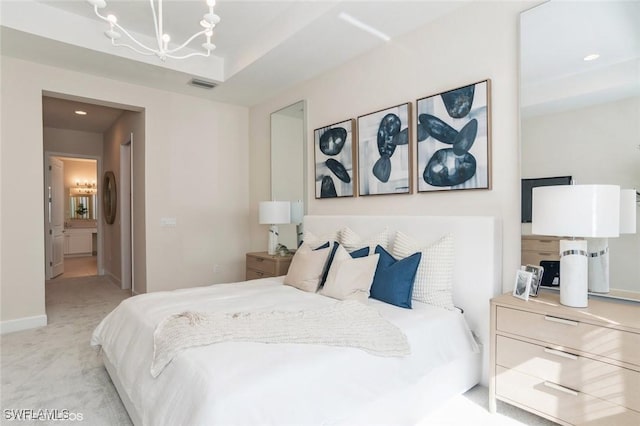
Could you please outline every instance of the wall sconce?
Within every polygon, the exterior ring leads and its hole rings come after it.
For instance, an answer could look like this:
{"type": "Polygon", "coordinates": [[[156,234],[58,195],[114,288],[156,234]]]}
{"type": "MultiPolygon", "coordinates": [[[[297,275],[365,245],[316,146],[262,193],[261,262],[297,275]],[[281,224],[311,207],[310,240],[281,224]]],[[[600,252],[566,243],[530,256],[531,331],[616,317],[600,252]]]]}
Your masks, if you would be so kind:
{"type": "Polygon", "coordinates": [[[80,181],[76,181],[76,187],[70,188],[70,195],[88,195],[97,193],[97,187],[96,182],[89,183],[88,181],[81,183],[80,181]]]}

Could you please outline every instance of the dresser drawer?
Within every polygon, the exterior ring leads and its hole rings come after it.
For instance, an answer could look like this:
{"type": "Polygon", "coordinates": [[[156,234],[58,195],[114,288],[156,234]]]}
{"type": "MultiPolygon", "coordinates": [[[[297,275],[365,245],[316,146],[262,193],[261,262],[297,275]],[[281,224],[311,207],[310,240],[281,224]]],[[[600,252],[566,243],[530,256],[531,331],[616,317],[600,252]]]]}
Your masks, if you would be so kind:
{"type": "Polygon", "coordinates": [[[542,237],[540,238],[522,238],[521,242],[522,246],[520,249],[530,251],[538,251],[554,253],[557,256],[559,252],[559,240],[555,239],[547,239],[542,237]]]}
{"type": "Polygon", "coordinates": [[[246,265],[247,269],[252,269],[256,271],[263,272],[270,276],[275,276],[277,271],[277,263],[275,259],[246,255],[246,265]]]}
{"type": "Polygon", "coordinates": [[[640,422],[640,413],[625,408],[616,404],[582,393],[563,388],[551,382],[513,370],[508,370],[502,367],[497,367],[496,374],[496,394],[502,399],[520,404],[537,411],[573,425],[610,426],[637,426],[640,422]]]}
{"type": "Polygon", "coordinates": [[[557,252],[538,252],[522,251],[521,256],[521,265],[534,265],[539,266],[541,261],[559,261],[559,256],[557,252]]]}
{"type": "Polygon", "coordinates": [[[502,367],[511,368],[523,373],[573,389],[635,410],[640,412],[640,392],[629,392],[629,390],[640,390],[640,372],[560,351],[502,336],[497,336],[497,350],[496,363],[502,367]]]}
{"type": "Polygon", "coordinates": [[[563,348],[576,350],[640,366],[640,334],[610,328],[595,326],[590,324],[514,309],[502,307],[497,307],[496,318],[496,326],[498,331],[505,332],[533,339],[563,348]]]}

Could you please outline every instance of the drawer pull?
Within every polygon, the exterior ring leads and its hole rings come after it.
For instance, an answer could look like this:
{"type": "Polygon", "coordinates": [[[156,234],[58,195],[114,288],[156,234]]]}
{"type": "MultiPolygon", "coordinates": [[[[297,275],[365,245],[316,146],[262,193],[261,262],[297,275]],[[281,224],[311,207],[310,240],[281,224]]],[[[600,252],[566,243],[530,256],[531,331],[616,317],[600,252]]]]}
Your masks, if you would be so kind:
{"type": "Polygon", "coordinates": [[[571,395],[576,396],[578,395],[578,391],[568,388],[565,387],[551,382],[545,381],[544,386],[548,387],[555,390],[571,395]]]}
{"type": "Polygon", "coordinates": [[[544,352],[572,360],[576,360],[579,358],[576,355],[558,350],[553,349],[549,348],[544,348],[544,352]]]}
{"type": "Polygon", "coordinates": [[[258,271],[254,272],[259,276],[263,276],[264,274],[264,272],[258,271]]]}
{"type": "Polygon", "coordinates": [[[546,316],[545,314],[545,320],[558,323],[564,324],[567,325],[576,326],[580,323],[578,321],[574,321],[556,317],[550,316],[546,316]]]}
{"type": "Polygon", "coordinates": [[[258,262],[262,262],[265,260],[262,258],[256,258],[254,259],[258,262]]]}

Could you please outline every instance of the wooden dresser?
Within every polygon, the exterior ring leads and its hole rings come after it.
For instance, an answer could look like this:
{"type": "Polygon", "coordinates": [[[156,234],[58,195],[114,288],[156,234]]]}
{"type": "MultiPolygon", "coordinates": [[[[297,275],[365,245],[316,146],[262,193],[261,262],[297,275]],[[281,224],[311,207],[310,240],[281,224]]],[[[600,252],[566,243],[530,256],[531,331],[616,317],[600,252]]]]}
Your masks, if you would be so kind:
{"type": "Polygon", "coordinates": [[[490,410],[495,413],[496,398],[564,425],[640,425],[640,304],[590,298],[588,308],[570,308],[559,304],[559,294],[544,291],[537,297],[525,301],[507,294],[491,299],[491,355],[490,410]]]}
{"type": "Polygon", "coordinates": [[[523,235],[521,241],[521,264],[525,265],[529,264],[539,266],[541,260],[560,261],[559,252],[559,237],[532,235],[523,235]]]}
{"type": "Polygon", "coordinates": [[[267,252],[246,253],[246,280],[286,275],[292,260],[292,256],[286,256],[268,255],[267,252]]]}

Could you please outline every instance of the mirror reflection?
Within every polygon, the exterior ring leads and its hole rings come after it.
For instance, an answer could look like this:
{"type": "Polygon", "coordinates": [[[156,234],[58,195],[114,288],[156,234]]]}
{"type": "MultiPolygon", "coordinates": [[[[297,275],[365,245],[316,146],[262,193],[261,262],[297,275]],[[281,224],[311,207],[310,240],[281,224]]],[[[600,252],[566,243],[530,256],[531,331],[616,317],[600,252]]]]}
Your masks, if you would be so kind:
{"type": "Polygon", "coordinates": [[[69,211],[70,213],[68,218],[73,219],[96,219],[96,198],[95,194],[87,195],[86,196],[74,195],[69,196],[69,211]]]}
{"type": "MultiPolygon", "coordinates": [[[[640,78],[638,73],[640,59],[640,3],[620,1],[600,2],[574,2],[550,1],[521,14],[521,166],[522,178],[534,178],[570,176],[579,184],[615,184],[624,189],[634,188],[640,191],[640,78]]],[[[636,233],[609,239],[611,295],[623,290],[625,297],[640,298],[640,235],[636,233]]],[[[523,238],[532,233],[530,224],[522,224],[523,238]]]]}
{"type": "MultiPolygon", "coordinates": [[[[271,114],[271,194],[272,200],[281,201],[303,201],[304,207],[305,194],[306,142],[305,131],[306,127],[305,118],[305,101],[299,101],[271,114]]],[[[297,247],[296,225],[279,225],[279,243],[293,249],[297,247]]],[[[306,207],[302,210],[306,212],[306,207]]]]}

